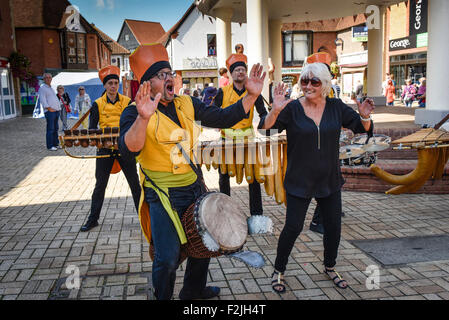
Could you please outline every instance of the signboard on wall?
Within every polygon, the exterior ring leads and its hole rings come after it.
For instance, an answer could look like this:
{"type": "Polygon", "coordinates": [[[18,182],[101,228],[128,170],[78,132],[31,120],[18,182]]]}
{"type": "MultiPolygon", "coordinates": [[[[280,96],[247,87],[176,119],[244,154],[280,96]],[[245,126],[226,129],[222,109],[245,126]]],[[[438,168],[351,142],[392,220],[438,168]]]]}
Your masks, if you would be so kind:
{"type": "Polygon", "coordinates": [[[411,0],[409,7],[409,35],[415,35],[425,33],[427,32],[428,4],[428,0],[411,0]]]}
{"type": "Polygon", "coordinates": [[[417,38],[416,45],[417,48],[423,47],[427,47],[428,45],[428,34],[427,32],[425,33],[417,34],[417,38]]]}
{"type": "Polygon", "coordinates": [[[191,70],[212,69],[216,69],[218,65],[216,57],[205,57],[201,58],[191,58],[183,59],[183,69],[186,70],[191,70]]]}
{"type": "Polygon", "coordinates": [[[416,35],[412,35],[412,36],[396,39],[390,40],[389,43],[389,51],[395,51],[408,49],[417,47],[416,39],[416,35]]]}
{"type": "Polygon", "coordinates": [[[218,72],[215,70],[206,70],[204,71],[183,71],[182,73],[182,77],[185,78],[211,78],[218,77],[218,72]]]}
{"type": "Polygon", "coordinates": [[[282,73],[283,75],[288,74],[300,74],[302,70],[302,67],[294,67],[290,68],[282,68],[282,73]]]}
{"type": "Polygon", "coordinates": [[[367,26],[354,26],[356,27],[352,27],[352,42],[364,42],[368,41],[368,30],[367,26]]]}

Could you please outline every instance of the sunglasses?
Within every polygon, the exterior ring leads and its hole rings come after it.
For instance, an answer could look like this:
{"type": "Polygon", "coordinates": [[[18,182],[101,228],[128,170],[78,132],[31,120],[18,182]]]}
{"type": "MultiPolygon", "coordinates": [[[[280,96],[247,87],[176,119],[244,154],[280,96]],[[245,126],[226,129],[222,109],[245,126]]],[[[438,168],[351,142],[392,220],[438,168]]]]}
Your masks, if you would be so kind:
{"type": "Polygon", "coordinates": [[[322,84],[321,80],[315,77],[314,77],[310,79],[308,78],[301,78],[300,82],[302,86],[307,86],[309,82],[310,82],[313,87],[318,87],[322,85],[322,84]]]}

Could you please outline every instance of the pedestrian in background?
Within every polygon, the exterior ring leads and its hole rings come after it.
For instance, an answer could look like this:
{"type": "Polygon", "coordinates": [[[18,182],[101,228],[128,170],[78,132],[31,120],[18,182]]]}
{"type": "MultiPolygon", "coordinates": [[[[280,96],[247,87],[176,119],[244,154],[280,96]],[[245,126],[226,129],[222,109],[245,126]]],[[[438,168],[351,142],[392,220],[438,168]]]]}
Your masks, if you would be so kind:
{"type": "Polygon", "coordinates": [[[47,149],[52,151],[56,151],[58,147],[58,125],[59,115],[61,108],[60,103],[54,90],[51,86],[52,75],[48,73],[44,73],[43,78],[44,84],[42,84],[38,92],[40,102],[43,108],[47,124],[46,129],[46,143],[47,149]]]}
{"type": "Polygon", "coordinates": [[[58,85],[57,88],[57,94],[58,100],[60,104],[61,109],[60,114],[60,118],[62,122],[62,130],[66,130],[68,129],[67,120],[67,116],[71,111],[70,104],[71,100],[69,96],[65,91],[64,87],[62,85],[58,85]]]}
{"type": "Polygon", "coordinates": [[[406,85],[403,90],[401,97],[403,100],[406,106],[407,107],[411,107],[413,102],[415,98],[416,92],[416,88],[412,83],[411,79],[408,79],[405,81],[406,85]]]}
{"type": "Polygon", "coordinates": [[[388,81],[387,87],[385,89],[385,93],[387,104],[388,106],[392,106],[394,105],[395,91],[395,85],[394,87],[393,82],[390,78],[388,81]]]}
{"type": "Polygon", "coordinates": [[[227,86],[229,84],[229,80],[228,71],[225,67],[219,69],[220,78],[219,81],[219,88],[221,88],[227,86]]]}
{"type": "MultiPolygon", "coordinates": [[[[75,104],[76,108],[80,111],[80,117],[81,117],[90,109],[91,105],[91,101],[90,97],[86,92],[84,87],[80,86],[78,89],[79,94],[76,97],[75,104]]],[[[84,129],[88,129],[89,125],[88,118],[87,116],[86,119],[83,120],[82,124],[84,128],[84,129]]]]}
{"type": "Polygon", "coordinates": [[[356,83],[358,83],[356,88],[355,95],[356,93],[357,102],[358,100],[361,104],[363,101],[363,85],[360,81],[360,80],[356,83]]]}
{"type": "Polygon", "coordinates": [[[426,104],[426,80],[425,78],[421,78],[420,80],[419,78],[420,84],[417,95],[418,100],[419,104],[419,107],[424,108],[425,108],[426,104]]]}
{"type": "Polygon", "coordinates": [[[210,105],[217,94],[218,92],[219,91],[215,88],[213,83],[210,83],[204,91],[204,93],[203,102],[208,106],[210,105]]]}

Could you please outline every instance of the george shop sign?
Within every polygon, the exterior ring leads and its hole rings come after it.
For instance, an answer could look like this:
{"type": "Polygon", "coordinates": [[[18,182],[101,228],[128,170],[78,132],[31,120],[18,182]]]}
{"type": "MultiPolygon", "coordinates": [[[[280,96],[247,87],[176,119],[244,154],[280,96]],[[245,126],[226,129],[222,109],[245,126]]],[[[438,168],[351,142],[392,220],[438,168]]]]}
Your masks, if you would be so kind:
{"type": "Polygon", "coordinates": [[[406,37],[403,38],[395,39],[389,41],[389,51],[394,51],[408,49],[412,48],[416,48],[416,35],[412,36],[406,37]]]}
{"type": "Polygon", "coordinates": [[[427,27],[428,5],[428,0],[411,0],[409,7],[409,35],[414,35],[428,32],[427,31],[427,27]]]}

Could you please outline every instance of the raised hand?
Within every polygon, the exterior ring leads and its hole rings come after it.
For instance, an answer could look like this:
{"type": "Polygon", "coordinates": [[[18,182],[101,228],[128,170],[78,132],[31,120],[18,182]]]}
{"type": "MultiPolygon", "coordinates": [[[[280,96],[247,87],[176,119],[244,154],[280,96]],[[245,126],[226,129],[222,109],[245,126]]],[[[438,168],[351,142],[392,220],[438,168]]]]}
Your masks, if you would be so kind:
{"type": "Polygon", "coordinates": [[[263,72],[263,66],[258,63],[252,67],[248,78],[247,78],[245,83],[245,87],[248,92],[249,95],[258,96],[260,95],[263,89],[264,84],[264,80],[266,76],[266,72],[263,72]]]}
{"type": "Polygon", "coordinates": [[[365,99],[363,103],[358,102],[360,101],[354,100],[357,104],[358,109],[359,113],[362,118],[369,118],[370,116],[370,115],[375,108],[374,102],[372,99],[369,98],[365,99]]]}
{"type": "Polygon", "coordinates": [[[147,120],[153,115],[158,106],[159,101],[162,95],[159,92],[154,99],[154,101],[151,97],[151,85],[149,81],[146,81],[142,84],[141,84],[135,98],[136,106],[140,117],[147,120]]]}
{"type": "Polygon", "coordinates": [[[289,103],[294,100],[285,98],[285,96],[287,92],[288,86],[285,84],[281,82],[276,85],[274,89],[273,98],[272,110],[277,114],[281,112],[285,107],[288,103],[289,103]]]}

